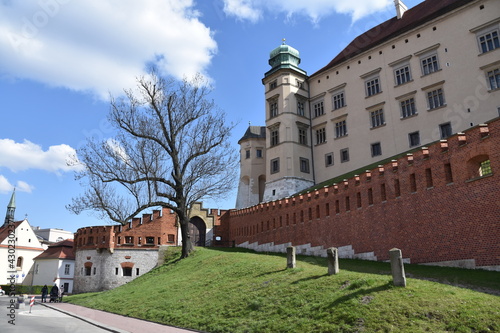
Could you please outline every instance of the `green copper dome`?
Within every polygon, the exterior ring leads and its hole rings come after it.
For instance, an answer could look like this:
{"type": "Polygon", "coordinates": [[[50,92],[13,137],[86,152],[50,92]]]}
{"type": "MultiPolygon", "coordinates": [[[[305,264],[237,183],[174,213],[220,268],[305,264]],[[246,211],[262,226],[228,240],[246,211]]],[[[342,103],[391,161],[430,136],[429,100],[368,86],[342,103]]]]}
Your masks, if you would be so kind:
{"type": "Polygon", "coordinates": [[[270,52],[269,65],[273,68],[264,75],[267,76],[271,74],[280,69],[286,68],[294,70],[306,75],[306,72],[299,68],[300,60],[300,56],[299,51],[292,47],[286,44],[284,40],[282,44],[270,52]]]}

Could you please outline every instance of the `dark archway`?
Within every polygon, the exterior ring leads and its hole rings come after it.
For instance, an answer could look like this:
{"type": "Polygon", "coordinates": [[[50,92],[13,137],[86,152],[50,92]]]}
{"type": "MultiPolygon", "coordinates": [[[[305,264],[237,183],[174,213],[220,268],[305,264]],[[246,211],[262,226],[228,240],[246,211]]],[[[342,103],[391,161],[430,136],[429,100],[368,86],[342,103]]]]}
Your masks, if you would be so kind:
{"type": "Polygon", "coordinates": [[[201,218],[197,217],[192,217],[189,224],[189,228],[190,236],[192,241],[195,246],[205,246],[206,244],[206,227],[205,223],[201,218]]]}

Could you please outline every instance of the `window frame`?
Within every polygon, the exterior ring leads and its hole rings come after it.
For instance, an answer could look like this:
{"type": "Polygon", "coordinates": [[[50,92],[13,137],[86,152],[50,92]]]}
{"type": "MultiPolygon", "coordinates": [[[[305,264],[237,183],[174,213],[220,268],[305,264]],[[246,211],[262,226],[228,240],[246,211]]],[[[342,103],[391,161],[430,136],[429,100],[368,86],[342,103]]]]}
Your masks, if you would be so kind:
{"type": "Polygon", "coordinates": [[[451,122],[447,122],[445,123],[439,124],[440,137],[441,139],[445,139],[453,135],[452,127],[451,122]]]}
{"type": "Polygon", "coordinates": [[[365,79],[364,85],[365,87],[365,91],[366,97],[369,97],[382,93],[380,76],[379,75],[375,75],[365,79]]]}
{"type": "Polygon", "coordinates": [[[279,128],[277,127],[275,127],[270,129],[270,147],[274,147],[278,145],[279,145],[279,128]]]}
{"type": "Polygon", "coordinates": [[[342,119],[335,121],[334,125],[335,131],[335,137],[336,139],[340,138],[345,137],[348,135],[347,125],[346,118],[342,119]]]}
{"type": "Polygon", "coordinates": [[[399,86],[407,83],[412,81],[412,76],[410,64],[408,62],[403,64],[399,66],[394,68],[393,73],[394,71],[395,86],[399,86]],[[397,73],[400,71],[404,69],[408,70],[403,73],[397,73]]]}
{"type": "Polygon", "coordinates": [[[439,86],[431,90],[432,89],[425,90],[427,105],[429,111],[432,110],[438,109],[446,106],[446,101],[445,99],[443,86],[439,86]]]}
{"type": "Polygon", "coordinates": [[[418,112],[416,107],[415,98],[416,97],[412,96],[407,98],[398,100],[399,104],[400,112],[400,117],[401,119],[405,119],[418,115],[418,112]],[[408,112],[409,109],[412,112],[408,112]]]}
{"type": "Polygon", "coordinates": [[[333,152],[331,152],[326,154],[325,155],[325,167],[329,167],[334,165],[334,156],[333,152]],[[330,158],[330,162],[329,160],[330,158]]]}
{"type": "Polygon", "coordinates": [[[280,169],[279,157],[270,160],[270,173],[272,174],[279,173],[280,169]]]}
{"type": "Polygon", "coordinates": [[[493,51],[498,48],[500,48],[500,32],[498,28],[491,28],[481,33],[476,35],[477,40],[480,54],[488,53],[489,52],[493,51]],[[491,38],[488,40],[492,42],[490,46],[487,40],[481,41],[481,39],[486,37],[487,35],[491,35],[491,38]]]}
{"type": "Polygon", "coordinates": [[[375,157],[380,156],[382,155],[382,151],[381,144],[380,142],[374,142],[376,143],[371,143],[371,157],[375,157]],[[378,148],[375,148],[376,147],[378,148]]]}
{"type": "Polygon", "coordinates": [[[304,173],[310,173],[310,166],[309,159],[301,157],[299,158],[300,170],[300,171],[304,173]]]}
{"type": "Polygon", "coordinates": [[[349,156],[349,148],[344,148],[340,150],[340,162],[342,163],[349,162],[350,157],[349,156]]]}
{"type": "Polygon", "coordinates": [[[315,128],[316,145],[318,145],[323,144],[327,142],[326,137],[326,128],[327,127],[323,126],[316,129],[315,128]]]}
{"type": "Polygon", "coordinates": [[[322,100],[320,100],[313,103],[313,113],[314,117],[312,118],[316,118],[321,116],[325,114],[324,109],[324,101],[322,100]]]}
{"type": "Polygon", "coordinates": [[[419,131],[413,131],[415,132],[408,133],[409,147],[411,148],[420,146],[421,144],[420,134],[419,131]],[[414,138],[416,138],[418,142],[414,143],[414,138]]]}
{"type": "Polygon", "coordinates": [[[488,87],[490,91],[500,89],[500,67],[498,68],[494,68],[485,71],[486,79],[488,83],[488,87]]]}
{"type": "Polygon", "coordinates": [[[335,92],[332,96],[332,106],[333,110],[337,110],[346,107],[345,96],[345,91],[343,90],[342,90],[335,92]]]}
{"type": "Polygon", "coordinates": [[[386,125],[385,119],[384,110],[383,108],[378,108],[369,111],[370,119],[370,123],[371,127],[370,128],[372,129],[384,126],[386,125]]]}

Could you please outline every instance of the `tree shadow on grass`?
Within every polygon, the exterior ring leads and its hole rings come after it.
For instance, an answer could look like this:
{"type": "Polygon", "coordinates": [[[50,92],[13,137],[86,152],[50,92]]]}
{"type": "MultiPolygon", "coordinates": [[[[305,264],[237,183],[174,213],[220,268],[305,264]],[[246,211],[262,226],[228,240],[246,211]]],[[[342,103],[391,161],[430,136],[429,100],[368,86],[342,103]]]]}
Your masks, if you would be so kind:
{"type": "Polygon", "coordinates": [[[352,299],[356,298],[360,298],[364,296],[384,291],[394,288],[395,288],[392,282],[387,282],[386,284],[379,286],[367,289],[361,289],[343,296],[338,298],[328,306],[332,308],[352,299]]]}

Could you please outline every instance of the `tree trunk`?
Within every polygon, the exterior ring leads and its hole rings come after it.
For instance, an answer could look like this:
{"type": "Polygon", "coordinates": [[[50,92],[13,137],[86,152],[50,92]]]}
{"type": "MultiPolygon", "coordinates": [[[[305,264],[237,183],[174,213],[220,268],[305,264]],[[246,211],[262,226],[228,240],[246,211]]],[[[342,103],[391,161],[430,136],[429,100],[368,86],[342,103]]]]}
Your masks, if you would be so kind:
{"type": "Polygon", "coordinates": [[[181,232],[182,240],[182,251],[181,258],[185,258],[189,256],[192,251],[193,253],[194,249],[194,248],[193,244],[191,240],[189,229],[189,219],[186,219],[186,218],[179,221],[180,223],[181,232]]]}

